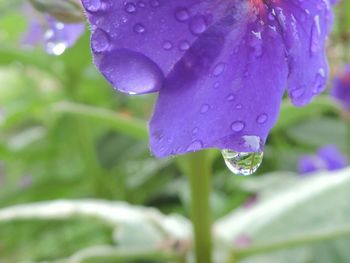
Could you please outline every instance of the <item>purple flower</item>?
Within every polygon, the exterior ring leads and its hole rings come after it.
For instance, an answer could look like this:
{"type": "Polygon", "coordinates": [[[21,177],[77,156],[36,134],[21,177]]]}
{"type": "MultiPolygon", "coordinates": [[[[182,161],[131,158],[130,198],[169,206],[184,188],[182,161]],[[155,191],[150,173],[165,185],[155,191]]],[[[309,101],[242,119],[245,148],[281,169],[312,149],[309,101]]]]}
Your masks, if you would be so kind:
{"type": "Polygon", "coordinates": [[[153,153],[158,157],[181,154],[213,147],[241,152],[256,152],[261,150],[270,131],[277,119],[283,94],[287,90],[293,103],[298,106],[304,105],[324,89],[328,73],[328,68],[324,45],[332,23],[332,14],[328,0],[164,0],[135,1],[131,0],[82,0],[90,23],[92,32],[91,43],[95,64],[110,83],[120,91],[131,94],[141,94],[159,91],[159,96],[150,125],[150,142],[153,153]]]}
{"type": "Polygon", "coordinates": [[[344,69],[334,80],[334,86],[331,92],[331,94],[335,99],[339,101],[346,110],[350,110],[350,65],[346,65],[344,69]]]}
{"type": "Polygon", "coordinates": [[[347,158],[340,152],[338,150],[335,146],[330,145],[320,148],[316,155],[311,155],[303,156],[299,161],[299,174],[305,174],[310,173],[322,170],[327,170],[331,171],[341,169],[347,166],[347,158]]]}
{"type": "Polygon", "coordinates": [[[246,234],[240,234],[242,235],[238,235],[234,240],[234,246],[237,248],[242,248],[240,249],[250,247],[252,244],[252,240],[250,236],[246,234]]]}
{"type": "Polygon", "coordinates": [[[42,15],[41,16],[37,13],[30,7],[26,7],[25,10],[27,16],[29,20],[28,24],[29,26],[27,31],[23,38],[23,44],[29,46],[34,46],[42,44],[47,53],[51,55],[59,55],[63,54],[66,49],[74,45],[75,43],[84,32],[86,26],[82,23],[65,24],[57,20],[51,16],[46,14],[42,15]]]}

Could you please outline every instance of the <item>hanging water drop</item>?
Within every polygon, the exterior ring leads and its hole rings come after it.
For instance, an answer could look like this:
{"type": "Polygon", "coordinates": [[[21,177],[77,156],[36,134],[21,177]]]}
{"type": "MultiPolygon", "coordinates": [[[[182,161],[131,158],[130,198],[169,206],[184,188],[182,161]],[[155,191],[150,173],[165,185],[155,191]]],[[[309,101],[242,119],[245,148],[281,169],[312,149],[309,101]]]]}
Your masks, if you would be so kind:
{"type": "Polygon", "coordinates": [[[237,175],[246,176],[251,175],[257,171],[261,164],[263,159],[263,152],[237,152],[230,150],[224,149],[226,150],[222,150],[222,154],[227,167],[228,167],[230,171],[237,175]]]}

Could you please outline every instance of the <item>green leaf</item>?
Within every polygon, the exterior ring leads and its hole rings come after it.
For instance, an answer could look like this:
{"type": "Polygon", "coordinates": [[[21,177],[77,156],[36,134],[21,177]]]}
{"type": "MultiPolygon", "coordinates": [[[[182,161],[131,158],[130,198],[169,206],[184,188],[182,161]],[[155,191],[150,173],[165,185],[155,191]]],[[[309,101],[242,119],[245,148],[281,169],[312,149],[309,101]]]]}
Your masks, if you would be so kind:
{"type": "Polygon", "coordinates": [[[272,131],[273,132],[283,131],[285,129],[293,125],[303,121],[308,120],[327,113],[339,114],[341,109],[338,104],[332,101],[330,97],[325,95],[326,96],[320,96],[316,98],[309,104],[303,107],[297,107],[292,104],[289,100],[284,100],[281,107],[280,114],[278,121],[272,131]]]}
{"type": "Polygon", "coordinates": [[[32,4],[38,11],[50,14],[51,15],[57,19],[63,22],[68,23],[75,23],[84,21],[84,15],[81,7],[76,0],[62,0],[58,1],[54,0],[29,0],[32,4]]]}
{"type": "Polygon", "coordinates": [[[287,130],[286,129],[286,133],[297,142],[312,146],[319,147],[323,146],[327,144],[334,144],[338,146],[341,150],[346,151],[347,145],[343,142],[346,142],[347,134],[347,125],[344,121],[332,118],[324,117],[322,118],[316,118],[305,121],[297,124],[287,130]]]}
{"type": "Polygon", "coordinates": [[[350,168],[336,172],[326,172],[306,178],[302,178],[297,182],[283,188],[274,183],[270,189],[273,194],[263,199],[252,209],[241,209],[225,217],[216,224],[215,231],[222,240],[230,245],[239,235],[248,235],[252,240],[252,246],[245,249],[237,250],[235,256],[248,258],[242,261],[251,263],[270,262],[298,263],[303,262],[320,262],[319,251],[330,260],[326,262],[346,262],[335,260],[339,256],[346,258],[350,256],[345,244],[350,243],[350,226],[349,222],[350,210],[348,203],[348,196],[350,184],[350,168]],[[323,247],[326,241],[327,247],[323,247]]]}
{"type": "MultiPolygon", "coordinates": [[[[181,251],[176,244],[176,242],[187,241],[191,236],[191,229],[188,220],[178,215],[164,215],[155,209],[143,207],[132,206],[123,202],[112,202],[90,199],[92,200],[61,200],[55,201],[21,205],[0,209],[0,226],[6,222],[11,222],[28,221],[42,223],[45,221],[70,220],[94,219],[104,223],[114,230],[113,239],[116,244],[112,247],[109,243],[99,246],[91,247],[78,251],[66,259],[62,260],[62,262],[94,262],[105,262],[104,260],[114,259],[114,262],[124,262],[128,259],[141,260],[148,258],[156,260],[177,260],[183,256],[185,251],[181,251]]],[[[48,238],[55,243],[51,236],[47,235],[48,238]]],[[[33,243],[38,242],[33,239],[33,243]]]]}
{"type": "Polygon", "coordinates": [[[52,108],[53,112],[60,113],[72,114],[78,116],[92,119],[106,124],[114,128],[114,129],[122,134],[133,137],[138,139],[147,140],[148,138],[148,134],[146,122],[143,121],[130,116],[123,115],[119,113],[109,110],[92,106],[70,102],[62,102],[55,104],[52,108]]]}

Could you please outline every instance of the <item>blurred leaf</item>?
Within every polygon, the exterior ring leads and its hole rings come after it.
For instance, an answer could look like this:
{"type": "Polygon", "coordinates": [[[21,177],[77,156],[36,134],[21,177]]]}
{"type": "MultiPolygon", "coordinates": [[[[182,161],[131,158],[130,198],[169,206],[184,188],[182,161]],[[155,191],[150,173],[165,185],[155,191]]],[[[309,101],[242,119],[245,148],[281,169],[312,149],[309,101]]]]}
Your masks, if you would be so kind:
{"type": "Polygon", "coordinates": [[[313,100],[311,103],[303,107],[297,107],[292,104],[288,99],[284,100],[281,107],[280,114],[279,118],[275,126],[272,131],[273,132],[282,131],[287,128],[296,124],[304,121],[309,120],[322,115],[326,113],[330,113],[339,114],[341,109],[338,104],[331,99],[330,96],[325,95],[321,95],[313,100]]]}
{"type": "Polygon", "coordinates": [[[347,134],[347,126],[346,122],[332,118],[326,117],[321,118],[317,118],[309,119],[308,121],[300,122],[292,127],[285,131],[289,136],[298,142],[317,147],[321,147],[328,144],[334,144],[340,149],[345,152],[347,149],[347,145],[343,142],[346,142],[347,134]]]}
{"type": "Polygon", "coordinates": [[[339,256],[344,259],[350,256],[349,250],[344,248],[350,243],[350,207],[348,203],[348,194],[350,186],[350,169],[334,172],[335,173],[326,172],[306,178],[300,179],[298,183],[287,186],[281,189],[276,185],[270,189],[273,194],[262,200],[254,207],[250,209],[241,209],[222,219],[215,226],[215,231],[221,239],[230,244],[242,234],[252,239],[252,246],[237,252],[244,256],[254,256],[241,262],[283,262],[287,263],[310,262],[320,262],[321,255],[326,255],[330,262],[348,262],[346,261],[338,261],[339,256]],[[322,242],[328,242],[327,249],[322,242]],[[272,249],[268,249],[269,244],[273,244],[272,249]],[[260,246],[266,249],[265,255],[260,246]],[[264,255],[254,257],[255,253],[264,255]],[[295,246],[301,247],[296,250],[295,246]],[[336,247],[336,251],[331,248],[336,247]]]}
{"type": "Polygon", "coordinates": [[[147,126],[145,122],[130,116],[123,115],[119,113],[109,110],[86,105],[69,102],[60,102],[52,107],[53,112],[60,113],[72,114],[97,120],[109,125],[119,132],[125,135],[133,137],[139,139],[148,140],[148,135],[147,126]]]}
{"type": "Polygon", "coordinates": [[[54,0],[29,0],[36,9],[41,12],[47,13],[59,20],[66,23],[73,23],[80,22],[84,21],[84,15],[81,7],[76,0],[62,0],[58,1],[54,0]]]}
{"type": "MultiPolygon", "coordinates": [[[[179,250],[177,246],[172,242],[183,241],[189,239],[191,235],[191,231],[189,223],[185,218],[175,215],[169,216],[165,216],[154,209],[139,207],[134,207],[122,202],[111,202],[95,200],[81,200],[77,201],[61,200],[59,201],[22,205],[0,209],[0,222],[10,222],[28,220],[37,220],[41,221],[54,220],[69,220],[85,218],[92,218],[97,219],[111,227],[114,231],[113,237],[115,242],[117,243],[115,247],[109,246],[106,252],[103,248],[101,253],[92,253],[94,252],[101,251],[98,247],[85,249],[76,253],[71,257],[63,261],[66,262],[85,262],[91,259],[110,259],[111,257],[118,262],[122,259],[144,259],[149,257],[153,259],[162,259],[163,257],[172,259],[182,257],[185,251],[179,250]],[[139,255],[141,251],[145,252],[139,255]]],[[[43,256],[36,256],[40,258],[43,256]]]]}

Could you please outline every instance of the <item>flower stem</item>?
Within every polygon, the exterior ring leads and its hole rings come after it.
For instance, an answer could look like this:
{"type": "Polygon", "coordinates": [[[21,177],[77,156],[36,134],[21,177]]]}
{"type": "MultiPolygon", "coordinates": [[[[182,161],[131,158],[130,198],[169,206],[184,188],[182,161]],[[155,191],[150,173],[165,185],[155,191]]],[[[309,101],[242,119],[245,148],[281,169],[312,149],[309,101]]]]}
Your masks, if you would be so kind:
{"type": "Polygon", "coordinates": [[[180,158],[179,159],[181,167],[188,176],[191,194],[191,213],[194,235],[194,241],[196,260],[197,263],[208,263],[212,262],[212,221],[210,205],[211,180],[212,172],[212,159],[209,151],[199,151],[201,152],[192,153],[180,158]]]}

